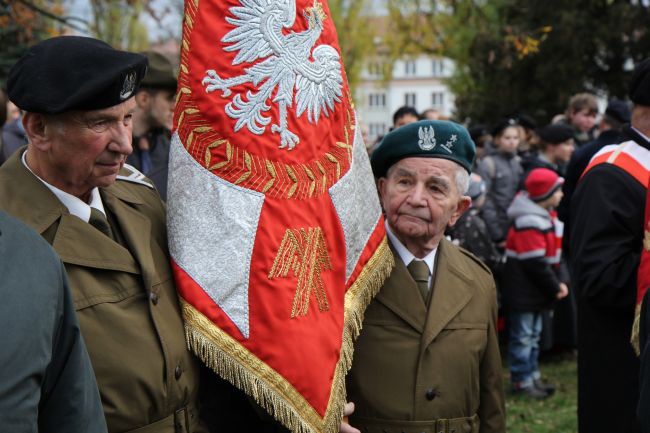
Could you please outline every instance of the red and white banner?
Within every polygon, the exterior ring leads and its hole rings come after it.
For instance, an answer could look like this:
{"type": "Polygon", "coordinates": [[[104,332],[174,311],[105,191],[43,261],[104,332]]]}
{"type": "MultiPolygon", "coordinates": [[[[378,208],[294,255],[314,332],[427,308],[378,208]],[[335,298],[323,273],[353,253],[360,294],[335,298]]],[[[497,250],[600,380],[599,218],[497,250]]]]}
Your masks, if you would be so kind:
{"type": "Polygon", "coordinates": [[[360,329],[363,312],[394,264],[385,237],[383,220],[368,159],[351,101],[334,26],[326,2],[293,0],[186,0],[178,96],[170,159],[168,198],[169,244],[190,347],[212,369],[251,396],[293,432],[336,432],[345,400],[345,375],[351,364],[353,341],[360,329]]]}

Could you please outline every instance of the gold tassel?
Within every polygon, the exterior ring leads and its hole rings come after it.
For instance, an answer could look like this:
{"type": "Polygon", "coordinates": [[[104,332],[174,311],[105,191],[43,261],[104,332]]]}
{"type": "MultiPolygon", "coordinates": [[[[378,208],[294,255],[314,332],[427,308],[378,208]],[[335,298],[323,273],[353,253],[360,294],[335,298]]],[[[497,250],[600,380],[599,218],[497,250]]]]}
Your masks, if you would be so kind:
{"type": "Polygon", "coordinates": [[[641,307],[642,303],[639,303],[635,309],[634,320],[632,328],[631,338],[630,341],[633,348],[637,356],[640,356],[640,317],[641,307]]]}
{"type": "Polygon", "coordinates": [[[181,299],[188,347],[211,369],[250,396],[271,415],[294,433],[335,433],[339,430],[346,398],[345,376],[352,364],[354,339],[359,335],[365,309],[379,290],[394,266],[394,259],[385,237],[345,296],[343,333],[340,357],[335,369],[330,397],[324,418],[322,418],[295,388],[281,376],[213,323],[190,304],[181,299]]]}

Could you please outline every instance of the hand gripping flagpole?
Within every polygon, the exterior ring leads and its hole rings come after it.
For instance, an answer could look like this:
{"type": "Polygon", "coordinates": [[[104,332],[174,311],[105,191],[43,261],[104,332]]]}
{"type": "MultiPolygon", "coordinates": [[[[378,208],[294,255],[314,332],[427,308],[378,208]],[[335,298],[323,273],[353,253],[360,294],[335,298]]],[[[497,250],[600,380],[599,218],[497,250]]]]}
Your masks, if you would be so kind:
{"type": "Polygon", "coordinates": [[[250,396],[292,432],[337,432],[345,402],[345,376],[352,362],[353,341],[360,331],[363,312],[392,269],[393,259],[387,244],[381,209],[343,68],[336,33],[325,1],[303,0],[186,0],[174,134],[172,138],[168,195],[169,244],[175,278],[183,311],[188,345],[206,365],[250,396]]]}

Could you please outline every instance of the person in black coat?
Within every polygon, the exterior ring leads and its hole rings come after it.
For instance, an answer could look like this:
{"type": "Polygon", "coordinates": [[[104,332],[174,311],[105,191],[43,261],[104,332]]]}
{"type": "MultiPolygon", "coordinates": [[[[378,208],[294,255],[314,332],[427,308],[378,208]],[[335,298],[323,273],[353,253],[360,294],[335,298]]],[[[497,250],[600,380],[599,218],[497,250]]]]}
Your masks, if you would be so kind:
{"type": "Polygon", "coordinates": [[[650,58],[637,67],[630,86],[630,98],[634,103],[632,114],[632,127],[624,130],[630,140],[617,145],[605,146],[596,154],[577,185],[571,204],[571,251],[569,260],[572,283],[576,291],[578,308],[578,417],[580,433],[640,432],[640,428],[635,418],[639,394],[639,362],[630,343],[637,293],[637,276],[643,240],[644,208],[650,160],[650,58]]]}
{"type": "Polygon", "coordinates": [[[650,314],[649,310],[650,296],[650,291],[647,291],[643,300],[640,319],[640,348],[641,350],[639,383],[640,391],[637,413],[643,433],[650,433],[650,341],[650,314]]]}

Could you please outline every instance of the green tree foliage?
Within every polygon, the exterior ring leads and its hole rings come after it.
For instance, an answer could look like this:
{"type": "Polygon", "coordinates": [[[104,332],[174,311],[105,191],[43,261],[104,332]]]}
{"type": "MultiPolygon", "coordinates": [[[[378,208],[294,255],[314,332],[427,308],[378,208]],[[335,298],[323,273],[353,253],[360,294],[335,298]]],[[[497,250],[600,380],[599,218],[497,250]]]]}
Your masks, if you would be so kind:
{"type": "Polygon", "coordinates": [[[422,52],[448,56],[456,62],[457,70],[450,84],[456,96],[457,117],[462,120],[469,118],[475,121],[489,122],[517,111],[523,111],[534,116],[541,123],[547,122],[553,115],[564,111],[569,97],[576,92],[588,91],[612,97],[625,98],[631,64],[650,55],[649,10],[641,0],[576,0],[571,2],[556,0],[450,0],[446,1],[424,0],[387,0],[393,21],[403,33],[391,42],[394,52],[422,52]]]}
{"type": "Polygon", "coordinates": [[[91,29],[94,37],[102,40],[116,48],[132,51],[141,51],[147,49],[149,45],[148,31],[144,24],[139,20],[150,1],[144,0],[90,0],[93,18],[92,19],[91,29]]]}
{"type": "Polygon", "coordinates": [[[47,6],[43,0],[26,1],[6,0],[0,0],[0,87],[5,87],[9,70],[32,44],[44,38],[54,36],[61,33],[61,21],[55,20],[62,11],[60,1],[47,2],[47,6]]]}
{"type": "Polygon", "coordinates": [[[342,59],[352,93],[359,81],[362,69],[366,61],[375,54],[375,46],[374,42],[375,34],[372,24],[372,19],[370,13],[370,0],[330,0],[328,3],[331,15],[338,33],[339,42],[342,53],[342,59]]]}

